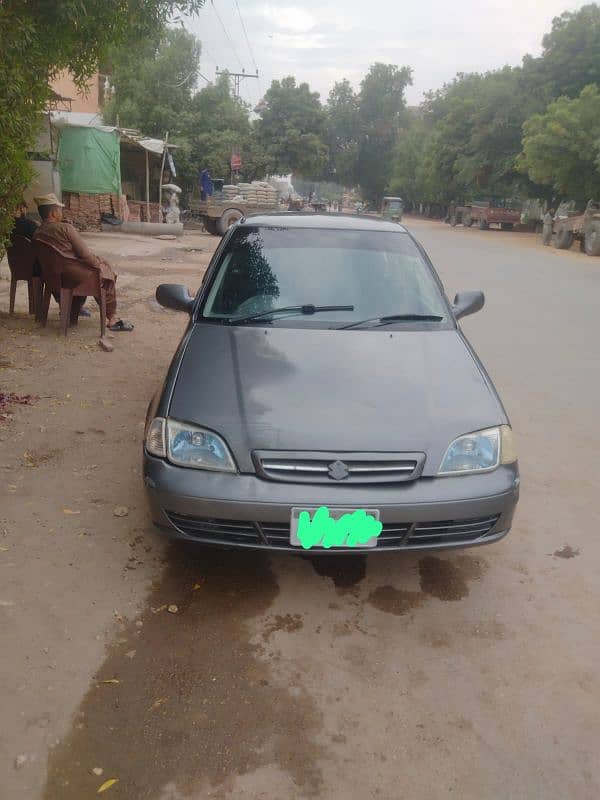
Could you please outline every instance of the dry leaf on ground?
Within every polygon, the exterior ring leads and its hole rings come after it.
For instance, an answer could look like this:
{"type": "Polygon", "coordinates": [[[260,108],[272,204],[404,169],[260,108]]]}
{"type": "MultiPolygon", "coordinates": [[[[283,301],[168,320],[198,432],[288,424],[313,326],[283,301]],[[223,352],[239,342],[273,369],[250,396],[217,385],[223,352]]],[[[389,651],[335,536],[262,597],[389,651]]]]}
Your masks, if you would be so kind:
{"type": "Polygon", "coordinates": [[[98,794],[102,793],[110,788],[119,781],[117,780],[119,779],[111,778],[103,783],[99,788],[97,792],[98,794]]]}

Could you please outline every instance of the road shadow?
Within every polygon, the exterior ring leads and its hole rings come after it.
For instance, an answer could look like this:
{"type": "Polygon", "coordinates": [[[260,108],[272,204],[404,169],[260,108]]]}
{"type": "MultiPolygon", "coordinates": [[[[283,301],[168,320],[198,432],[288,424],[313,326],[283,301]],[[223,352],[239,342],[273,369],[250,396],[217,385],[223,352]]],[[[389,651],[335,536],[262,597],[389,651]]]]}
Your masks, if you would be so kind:
{"type": "Polygon", "coordinates": [[[228,778],[273,763],[290,775],[302,796],[314,796],[321,788],[318,760],[323,754],[315,739],[321,727],[321,714],[300,684],[281,687],[274,685],[262,645],[253,643],[249,622],[269,609],[279,591],[266,554],[170,546],[165,571],[150,593],[145,611],[135,620],[125,622],[76,713],[71,731],[50,755],[44,800],[77,800],[93,796],[105,780],[119,779],[110,789],[110,797],[143,800],[158,797],[162,788],[171,783],[181,792],[198,791],[198,787],[217,786],[228,778]],[[93,773],[94,767],[103,769],[101,777],[93,773]]]}

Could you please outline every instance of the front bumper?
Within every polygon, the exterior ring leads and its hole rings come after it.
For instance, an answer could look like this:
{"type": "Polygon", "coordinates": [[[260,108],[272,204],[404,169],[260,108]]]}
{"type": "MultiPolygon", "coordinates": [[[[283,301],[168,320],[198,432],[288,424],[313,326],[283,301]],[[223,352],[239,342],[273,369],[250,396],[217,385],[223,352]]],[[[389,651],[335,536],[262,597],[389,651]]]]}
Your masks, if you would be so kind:
{"type": "MultiPolygon", "coordinates": [[[[375,548],[335,548],[336,553],[371,553],[383,550],[418,550],[474,546],[497,541],[509,532],[519,494],[518,464],[502,466],[493,472],[470,476],[421,478],[411,483],[375,486],[311,485],[269,481],[252,474],[219,473],[182,468],[144,454],[144,479],[153,521],[163,532],[177,539],[209,545],[296,552],[308,552],[289,543],[289,526],[292,506],[307,507],[378,508],[383,528],[375,548]]],[[[310,553],[332,553],[324,548],[311,548],[310,553]]]]}

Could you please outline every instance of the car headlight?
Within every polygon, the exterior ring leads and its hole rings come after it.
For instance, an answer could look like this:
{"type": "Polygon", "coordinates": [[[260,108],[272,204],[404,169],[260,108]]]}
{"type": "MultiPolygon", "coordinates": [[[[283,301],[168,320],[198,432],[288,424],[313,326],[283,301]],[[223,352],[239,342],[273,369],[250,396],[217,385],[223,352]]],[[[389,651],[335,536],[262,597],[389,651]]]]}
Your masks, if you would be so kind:
{"type": "Polygon", "coordinates": [[[167,458],[174,464],[185,467],[217,471],[236,472],[236,467],[231,454],[226,444],[222,438],[213,432],[201,427],[171,419],[157,417],[152,420],[147,430],[145,445],[149,454],[159,457],[167,458]]]}
{"type": "Polygon", "coordinates": [[[501,464],[509,464],[517,460],[515,444],[511,428],[506,425],[469,433],[459,437],[452,442],[446,452],[439,471],[439,475],[452,475],[493,470],[501,464]]]}

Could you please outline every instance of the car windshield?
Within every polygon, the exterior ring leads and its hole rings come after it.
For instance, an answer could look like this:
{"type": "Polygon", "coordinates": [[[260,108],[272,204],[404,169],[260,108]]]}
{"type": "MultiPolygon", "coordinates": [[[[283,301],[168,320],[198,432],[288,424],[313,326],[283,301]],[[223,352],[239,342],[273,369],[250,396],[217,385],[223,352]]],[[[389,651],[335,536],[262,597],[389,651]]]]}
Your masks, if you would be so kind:
{"type": "MultiPolygon", "coordinates": [[[[235,232],[223,253],[202,312],[203,318],[233,321],[238,318],[249,324],[248,316],[261,315],[260,322],[281,325],[339,326],[363,320],[392,315],[435,316],[441,320],[421,323],[436,328],[448,321],[448,310],[437,281],[411,238],[404,232],[320,229],[242,227],[235,232]],[[272,315],[272,320],[265,311],[315,305],[316,312],[306,316],[301,310],[272,315]],[[345,306],[351,309],[320,310],[324,306],[345,306]]],[[[398,320],[398,326],[410,322],[398,320]]]]}

